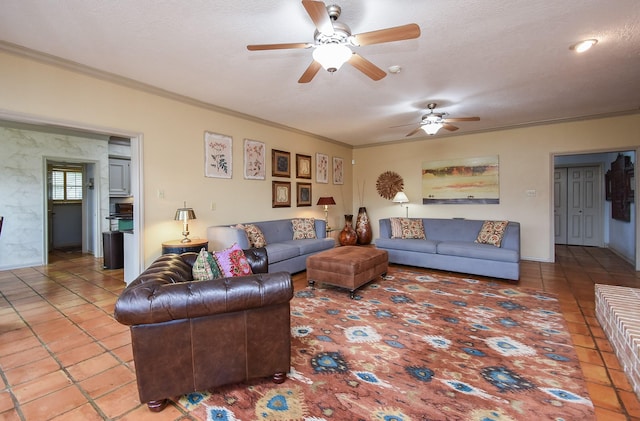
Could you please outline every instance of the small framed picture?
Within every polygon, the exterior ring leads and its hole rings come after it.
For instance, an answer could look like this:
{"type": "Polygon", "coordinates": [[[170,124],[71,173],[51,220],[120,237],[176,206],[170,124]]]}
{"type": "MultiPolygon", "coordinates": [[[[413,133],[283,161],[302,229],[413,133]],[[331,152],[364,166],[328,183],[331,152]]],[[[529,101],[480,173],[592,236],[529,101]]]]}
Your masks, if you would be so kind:
{"type": "Polygon", "coordinates": [[[320,153],[316,153],[316,183],[328,183],[328,176],[329,166],[328,155],[320,153]]]}
{"type": "Polygon", "coordinates": [[[232,137],[216,133],[206,131],[204,136],[205,150],[205,176],[217,178],[232,178],[232,137]]]}
{"type": "Polygon", "coordinates": [[[290,177],[291,172],[290,169],[290,153],[288,152],[272,149],[272,176],[281,177],[290,177]]]}
{"type": "Polygon", "coordinates": [[[248,139],[244,139],[244,178],[246,179],[265,180],[266,176],[266,161],[265,163],[266,148],[264,143],[259,141],[248,139]]]}
{"type": "Polygon", "coordinates": [[[307,206],[311,206],[312,202],[312,183],[301,183],[296,183],[297,191],[297,206],[300,207],[307,206]]]}
{"type": "Polygon", "coordinates": [[[291,182],[272,181],[272,208],[285,207],[291,207],[291,182]]]}
{"type": "Polygon", "coordinates": [[[308,155],[296,154],[296,178],[310,179],[312,178],[311,167],[311,156],[308,155]]]}
{"type": "Polygon", "coordinates": [[[343,159],[339,157],[333,157],[333,184],[340,185],[344,184],[344,168],[343,159]]]}

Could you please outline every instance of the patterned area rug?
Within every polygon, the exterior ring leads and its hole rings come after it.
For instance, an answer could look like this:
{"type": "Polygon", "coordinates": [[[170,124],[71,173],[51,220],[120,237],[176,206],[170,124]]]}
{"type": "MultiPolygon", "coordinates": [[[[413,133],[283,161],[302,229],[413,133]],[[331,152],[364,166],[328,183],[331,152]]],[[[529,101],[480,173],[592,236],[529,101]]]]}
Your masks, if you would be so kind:
{"type": "Polygon", "coordinates": [[[182,396],[178,402],[201,420],[377,420],[381,421],[438,420],[508,421],[515,420],[591,420],[595,417],[574,349],[557,301],[553,295],[491,282],[432,275],[391,268],[387,278],[366,285],[353,301],[346,290],[324,286],[299,291],[291,302],[292,322],[292,369],[286,382],[278,386],[268,379],[182,396]]]}

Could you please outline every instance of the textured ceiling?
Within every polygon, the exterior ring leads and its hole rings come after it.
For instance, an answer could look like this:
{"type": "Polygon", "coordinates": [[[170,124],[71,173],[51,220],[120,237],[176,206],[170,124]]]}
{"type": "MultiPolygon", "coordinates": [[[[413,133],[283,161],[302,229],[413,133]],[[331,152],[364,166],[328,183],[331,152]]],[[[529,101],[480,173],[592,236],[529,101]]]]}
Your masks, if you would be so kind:
{"type": "MultiPolygon", "coordinates": [[[[404,136],[418,126],[429,102],[439,103],[436,111],[448,113],[450,117],[480,116],[481,121],[455,123],[460,129],[454,134],[602,115],[638,112],[640,105],[640,2],[636,0],[493,0],[341,0],[334,2],[343,8],[339,21],[348,24],[354,34],[415,22],[421,27],[421,36],[417,39],[353,48],[356,52],[386,71],[391,65],[401,65],[402,71],[375,82],[348,64],[334,74],[321,70],[309,84],[296,83],[311,61],[311,50],[247,51],[247,44],[313,42],[314,25],[299,0],[191,0],[187,1],[129,0],[3,0],[0,16],[0,49],[33,50],[151,85],[173,93],[351,145],[357,146],[408,139],[404,136]],[[590,51],[579,56],[568,47],[584,38],[597,38],[600,42],[590,51]]],[[[452,134],[442,129],[437,137],[452,134]]],[[[427,136],[421,132],[410,139],[427,136]]]]}

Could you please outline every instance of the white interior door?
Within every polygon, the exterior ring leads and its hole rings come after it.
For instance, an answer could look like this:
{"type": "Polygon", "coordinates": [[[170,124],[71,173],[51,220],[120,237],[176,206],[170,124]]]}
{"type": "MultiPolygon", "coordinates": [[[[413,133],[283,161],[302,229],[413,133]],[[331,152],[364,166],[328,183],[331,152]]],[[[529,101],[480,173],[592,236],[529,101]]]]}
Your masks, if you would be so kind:
{"type": "Polygon", "coordinates": [[[602,237],[602,214],[600,169],[597,165],[587,167],[567,167],[567,244],[574,245],[595,246],[599,247],[603,246],[602,237]]]}
{"type": "Polygon", "coordinates": [[[554,171],[554,216],[554,238],[555,244],[567,244],[567,168],[556,168],[554,171]]]}

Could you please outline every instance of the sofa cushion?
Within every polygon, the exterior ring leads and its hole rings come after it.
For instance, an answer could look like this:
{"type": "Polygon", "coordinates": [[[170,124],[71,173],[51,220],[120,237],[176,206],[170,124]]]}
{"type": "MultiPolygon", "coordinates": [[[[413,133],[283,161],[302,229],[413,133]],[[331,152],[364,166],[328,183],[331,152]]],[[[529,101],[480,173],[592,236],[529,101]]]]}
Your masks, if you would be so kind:
{"type": "Polygon", "coordinates": [[[215,259],[223,274],[226,277],[244,276],[252,274],[252,270],[242,249],[238,245],[236,242],[230,247],[221,251],[216,251],[214,254],[215,259]]]}
{"type": "Polygon", "coordinates": [[[291,220],[293,231],[293,240],[308,239],[316,239],[315,222],[315,218],[295,218],[291,220]]]}
{"type": "Polygon", "coordinates": [[[249,240],[249,244],[251,248],[257,248],[264,247],[267,243],[264,235],[260,228],[254,224],[248,224],[244,225],[241,224],[237,227],[242,227],[245,231],[249,240]]]}
{"type": "Polygon", "coordinates": [[[375,243],[378,248],[402,250],[434,254],[437,252],[437,242],[426,239],[400,239],[378,238],[375,243]]]}
{"type": "MultiPolygon", "coordinates": [[[[268,259],[270,264],[293,258],[299,256],[300,252],[298,247],[294,244],[290,244],[295,240],[290,240],[287,242],[270,243],[265,247],[267,251],[268,259]]],[[[299,239],[294,241],[300,241],[299,239]]]]}
{"type": "Polygon", "coordinates": [[[391,238],[402,238],[402,225],[400,219],[402,218],[390,218],[391,234],[391,238]]]}
{"type": "Polygon", "coordinates": [[[290,244],[295,245],[298,249],[300,255],[308,254],[317,252],[329,249],[335,247],[335,241],[332,239],[308,239],[304,240],[291,240],[290,244]]]}
{"type": "Polygon", "coordinates": [[[500,248],[503,237],[506,228],[508,224],[508,221],[484,221],[479,233],[475,241],[477,243],[485,244],[489,244],[500,248]]]}
{"type": "Polygon", "coordinates": [[[222,274],[213,256],[204,248],[202,248],[193,264],[192,271],[193,280],[197,281],[210,280],[221,278],[222,274]]]}
{"type": "Polygon", "coordinates": [[[402,231],[402,239],[426,239],[425,235],[422,219],[418,219],[400,218],[400,220],[402,231]]]}
{"type": "Polygon", "coordinates": [[[444,241],[437,244],[437,253],[444,255],[451,255],[459,257],[465,257],[496,261],[515,262],[519,262],[519,255],[517,251],[508,249],[500,248],[487,244],[458,241],[444,241]]]}

